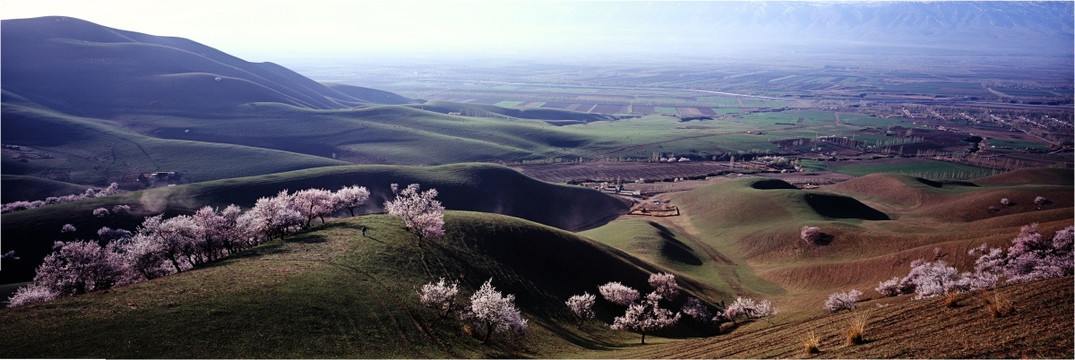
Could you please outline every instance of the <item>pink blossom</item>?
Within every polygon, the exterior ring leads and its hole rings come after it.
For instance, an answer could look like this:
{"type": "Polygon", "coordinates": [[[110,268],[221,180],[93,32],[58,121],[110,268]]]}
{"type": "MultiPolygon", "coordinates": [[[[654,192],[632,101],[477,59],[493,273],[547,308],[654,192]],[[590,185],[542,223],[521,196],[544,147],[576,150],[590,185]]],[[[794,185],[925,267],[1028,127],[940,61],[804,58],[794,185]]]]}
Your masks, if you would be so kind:
{"type": "Polygon", "coordinates": [[[444,278],[440,278],[438,283],[430,283],[424,284],[418,292],[420,303],[424,306],[435,310],[441,318],[448,316],[455,308],[454,299],[458,292],[458,282],[447,283],[444,278]]]}
{"type": "Polygon", "coordinates": [[[850,311],[856,308],[858,299],[862,294],[860,290],[853,289],[846,292],[839,292],[831,294],[828,298],[824,306],[824,309],[830,312],[834,313],[842,310],[846,310],[850,311]]]}
{"type": "Polygon", "coordinates": [[[679,288],[676,282],[674,275],[666,273],[656,273],[650,275],[648,282],[653,288],[654,286],[656,292],[666,299],[672,300],[679,292],[679,288]]]}
{"type": "Polygon", "coordinates": [[[585,320],[594,318],[595,314],[592,308],[596,299],[595,295],[585,293],[581,295],[575,295],[569,298],[565,303],[578,321],[578,326],[581,327],[585,320]]]}
{"type": "Polygon", "coordinates": [[[800,235],[801,240],[808,244],[813,244],[817,243],[820,239],[822,234],[820,228],[816,227],[808,226],[803,226],[801,230],[800,235]]]}
{"type": "Polygon", "coordinates": [[[334,195],[339,206],[347,208],[352,216],[354,216],[354,209],[363,206],[368,201],[370,193],[365,187],[359,186],[352,186],[348,187],[344,187],[337,191],[334,195]]]}
{"type": "Polygon", "coordinates": [[[400,217],[407,228],[418,235],[419,245],[423,238],[443,236],[444,232],[443,227],[444,223],[443,216],[444,207],[435,198],[439,193],[434,189],[430,189],[424,192],[420,192],[419,184],[411,184],[405,189],[400,191],[394,199],[385,203],[384,207],[389,215],[400,217]]]}
{"type": "Polygon", "coordinates": [[[640,303],[634,303],[630,304],[624,315],[614,318],[614,323],[609,327],[613,330],[623,331],[624,330],[636,332],[642,335],[641,342],[644,345],[646,334],[674,325],[681,317],[680,312],[673,315],[672,311],[660,307],[659,302],[663,297],[656,292],[652,292],[640,303]]]}
{"type": "Polygon", "coordinates": [[[483,342],[487,343],[492,334],[510,331],[521,335],[528,327],[528,321],[522,318],[520,313],[514,304],[514,295],[503,295],[491,285],[492,279],[488,279],[470,298],[470,305],[464,309],[461,318],[484,330],[484,337],[483,342]]]}
{"type": "Polygon", "coordinates": [[[627,306],[635,302],[639,297],[639,292],[636,290],[618,282],[610,282],[603,285],[599,286],[598,290],[605,299],[616,304],[627,306]]]}

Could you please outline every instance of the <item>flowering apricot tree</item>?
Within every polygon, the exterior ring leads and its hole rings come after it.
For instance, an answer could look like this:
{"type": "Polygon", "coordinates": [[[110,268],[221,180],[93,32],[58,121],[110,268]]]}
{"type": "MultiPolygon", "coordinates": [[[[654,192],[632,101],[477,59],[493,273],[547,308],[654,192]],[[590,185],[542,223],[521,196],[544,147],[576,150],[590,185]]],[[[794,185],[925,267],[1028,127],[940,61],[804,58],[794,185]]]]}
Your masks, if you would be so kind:
{"type": "Polygon", "coordinates": [[[444,223],[443,214],[444,208],[439,201],[435,199],[438,194],[435,188],[420,192],[419,184],[412,184],[399,192],[395,198],[385,203],[384,208],[391,215],[401,218],[408,229],[418,235],[417,243],[420,245],[423,238],[444,236],[444,223]]]}

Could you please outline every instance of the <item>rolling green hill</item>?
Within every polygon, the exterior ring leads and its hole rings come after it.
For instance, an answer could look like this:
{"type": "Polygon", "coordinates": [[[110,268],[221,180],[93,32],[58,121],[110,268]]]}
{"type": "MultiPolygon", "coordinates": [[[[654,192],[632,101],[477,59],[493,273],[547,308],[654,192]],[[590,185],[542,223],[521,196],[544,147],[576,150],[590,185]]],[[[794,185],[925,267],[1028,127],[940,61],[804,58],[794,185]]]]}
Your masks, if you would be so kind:
{"type": "MultiPolygon", "coordinates": [[[[3,148],[2,171],[5,175],[18,175],[57,179],[71,183],[105,186],[110,182],[135,179],[139,173],[162,171],[180,171],[188,181],[201,181],[278,172],[313,167],[346,164],[329,158],[238,145],[153,138],[102,123],[97,120],[72,116],[21,104],[5,102],[2,108],[3,131],[0,135],[4,144],[15,145],[18,149],[3,148]]],[[[29,192],[38,191],[35,185],[24,190],[29,192]]]]}
{"type": "Polygon", "coordinates": [[[275,149],[340,159],[358,163],[397,164],[423,164],[430,165],[474,161],[501,161],[510,162],[539,158],[563,156],[576,148],[588,146],[592,141],[590,136],[574,133],[534,120],[450,116],[403,106],[376,106],[345,110],[314,110],[274,103],[251,103],[229,111],[201,117],[147,116],[123,119],[122,125],[153,137],[237,144],[275,149]]]}
{"type": "Polygon", "coordinates": [[[0,191],[2,191],[0,198],[2,202],[23,201],[31,201],[44,199],[51,196],[59,196],[82,193],[86,190],[86,186],[51,180],[30,176],[15,175],[3,174],[0,178],[0,191]]]}
{"type": "Polygon", "coordinates": [[[324,85],[331,89],[346,95],[351,98],[375,104],[396,105],[406,104],[415,102],[414,100],[386,91],[350,85],[334,83],[325,83],[324,85]]]}
{"type": "Polygon", "coordinates": [[[384,201],[390,198],[389,183],[405,185],[418,182],[424,189],[435,188],[441,193],[438,197],[447,209],[477,211],[505,214],[565,229],[576,230],[600,225],[627,211],[627,205],[623,201],[596,191],[580,187],[550,184],[527,177],[509,168],[486,164],[458,164],[433,167],[366,166],[342,166],[324,167],[274,174],[212,181],[117,194],[110,196],[4,214],[2,218],[2,252],[13,250],[23,259],[17,262],[5,261],[0,283],[30,280],[36,266],[50,250],[54,240],[96,239],[96,231],[103,226],[133,230],[147,216],[158,214],[188,214],[205,205],[220,206],[235,204],[248,208],[260,197],[271,196],[284,189],[294,191],[310,188],[325,188],[334,191],[344,186],[357,185],[366,186],[371,192],[370,201],[362,212],[379,212],[384,201]],[[115,215],[102,219],[93,216],[92,210],[99,207],[111,208],[116,205],[131,205],[132,215],[115,215]],[[62,234],[58,231],[67,222],[79,229],[74,233],[62,234]]]}
{"type": "MultiPolygon", "coordinates": [[[[193,181],[267,173],[304,167],[337,164],[328,158],[356,163],[430,165],[475,161],[510,162],[568,156],[593,143],[595,136],[561,129],[542,121],[590,121],[608,119],[601,115],[546,110],[530,111],[492,107],[467,110],[478,117],[452,116],[411,107],[412,100],[393,93],[350,85],[323,85],[272,63],[251,63],[187,39],[161,37],[110,28],[73,18],[46,17],[2,21],[4,144],[33,147],[36,153],[5,156],[4,173],[39,177],[73,183],[101,185],[146,171],[182,171],[193,181]],[[242,147],[270,149],[315,156],[321,159],[271,152],[235,154],[242,147]],[[203,163],[197,169],[182,157],[196,153],[203,163]],[[294,164],[301,158],[305,165],[294,164]]],[[[430,110],[453,112],[444,106],[475,106],[460,104],[429,104],[430,110]]]]}
{"type": "Polygon", "coordinates": [[[508,108],[491,105],[458,103],[443,101],[431,101],[426,103],[409,106],[420,109],[444,114],[453,113],[459,113],[465,116],[488,117],[528,119],[542,120],[551,124],[558,125],[581,124],[596,121],[614,120],[614,118],[608,115],[592,113],[587,113],[556,109],[543,109],[539,108],[525,109],[508,108]]]}
{"type": "MultiPolygon", "coordinates": [[[[613,279],[646,290],[646,277],[656,268],[618,251],[563,231],[506,216],[466,212],[447,212],[445,236],[418,248],[400,220],[383,215],[369,215],[332,222],[301,234],[264,245],[207,267],[130,286],[63,299],[48,303],[0,310],[0,319],[12,332],[0,340],[0,357],[113,357],[136,358],[158,357],[219,358],[252,357],[346,357],[350,358],[427,357],[556,357],[586,349],[602,349],[637,340],[636,335],[612,332],[592,322],[577,330],[563,302],[567,297],[587,291],[595,294],[597,286],[613,279]],[[434,315],[419,305],[414,288],[441,277],[460,281],[460,300],[465,300],[483,282],[491,277],[498,290],[516,296],[516,303],[531,326],[525,338],[496,337],[490,346],[483,346],[480,339],[468,337],[457,319],[434,320],[434,315]],[[367,237],[363,237],[357,226],[368,226],[367,237]]],[[[609,322],[614,304],[598,302],[598,318],[609,322]]],[[[697,284],[681,282],[688,289],[702,290],[697,284]]],[[[688,326],[680,336],[691,334],[688,326]]]]}
{"type": "Polygon", "coordinates": [[[1051,169],[1025,170],[1007,177],[1027,178],[1031,181],[941,183],[899,175],[875,174],[812,190],[798,190],[776,179],[743,178],[726,180],[713,185],[667,197],[680,208],[683,216],[663,218],[629,217],[583,233],[589,237],[712,286],[721,293],[753,295],[773,298],[776,306],[795,312],[819,308],[829,293],[855,288],[868,292],[880,281],[908,273],[908,264],[915,259],[943,259],[963,271],[973,270],[974,260],[966,251],[985,243],[997,246],[1008,242],[1019,233],[1019,227],[1037,222],[1045,237],[1073,223],[1072,186],[1052,184],[1057,180],[1038,182],[1032,179],[1048,179],[1059,172],[1051,169]],[[818,226],[825,236],[816,244],[805,244],[798,235],[803,226],[818,226]],[[1038,210],[1032,201],[1037,194],[1053,200],[1038,210]],[[999,207],[1001,197],[1011,198],[1012,205],[999,207]]]}

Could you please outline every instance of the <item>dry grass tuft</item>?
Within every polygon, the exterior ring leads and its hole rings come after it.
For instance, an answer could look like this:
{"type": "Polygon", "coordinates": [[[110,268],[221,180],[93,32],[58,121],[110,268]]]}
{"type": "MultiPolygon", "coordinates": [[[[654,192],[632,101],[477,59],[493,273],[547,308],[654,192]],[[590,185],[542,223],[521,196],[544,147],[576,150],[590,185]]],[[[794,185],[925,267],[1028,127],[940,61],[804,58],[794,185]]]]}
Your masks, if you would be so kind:
{"type": "Polygon", "coordinates": [[[992,296],[983,293],[981,299],[984,303],[984,308],[995,318],[1002,317],[1011,314],[1014,310],[1013,304],[1008,300],[1007,296],[1002,295],[999,291],[993,291],[992,296]]]}
{"type": "Polygon", "coordinates": [[[846,346],[859,345],[865,343],[864,336],[865,328],[869,321],[869,312],[864,311],[854,315],[850,320],[849,327],[845,334],[846,342],[846,346]]]}
{"type": "Polygon", "coordinates": [[[945,307],[950,308],[954,308],[958,306],[958,302],[960,299],[962,293],[954,291],[953,292],[949,292],[945,294],[942,300],[945,307]]]}
{"type": "Polygon", "coordinates": [[[816,354],[820,352],[819,348],[820,344],[820,337],[818,337],[814,331],[811,331],[802,341],[805,355],[809,355],[816,354]]]}

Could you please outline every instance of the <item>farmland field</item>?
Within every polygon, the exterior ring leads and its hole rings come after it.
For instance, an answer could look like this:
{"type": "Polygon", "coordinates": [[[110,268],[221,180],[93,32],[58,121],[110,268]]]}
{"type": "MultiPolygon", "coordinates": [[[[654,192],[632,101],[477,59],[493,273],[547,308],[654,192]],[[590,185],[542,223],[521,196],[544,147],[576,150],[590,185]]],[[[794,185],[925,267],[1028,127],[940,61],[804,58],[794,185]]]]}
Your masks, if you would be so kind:
{"type": "Polygon", "coordinates": [[[874,173],[891,173],[907,175],[935,180],[959,180],[983,177],[998,174],[995,170],[940,161],[926,160],[912,160],[908,161],[894,160],[884,161],[864,161],[863,164],[843,163],[839,165],[826,166],[827,169],[837,172],[858,176],[874,173]]]}

